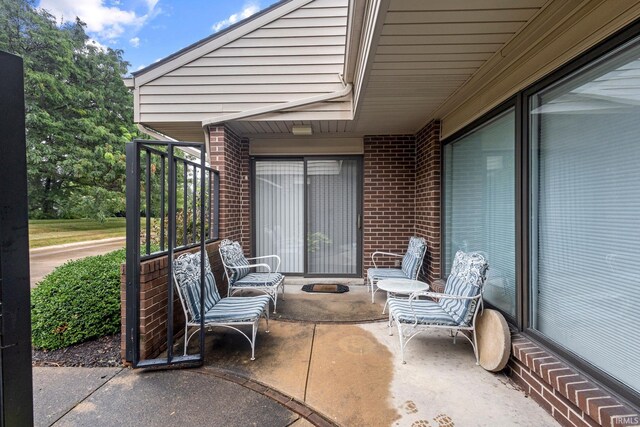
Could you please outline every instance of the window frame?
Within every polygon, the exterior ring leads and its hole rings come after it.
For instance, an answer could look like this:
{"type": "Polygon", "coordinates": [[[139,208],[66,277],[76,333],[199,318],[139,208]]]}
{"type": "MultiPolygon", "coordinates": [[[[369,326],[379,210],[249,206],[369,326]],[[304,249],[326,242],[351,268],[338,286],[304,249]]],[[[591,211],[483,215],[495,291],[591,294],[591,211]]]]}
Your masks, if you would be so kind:
{"type": "Polygon", "coordinates": [[[441,141],[440,194],[440,239],[442,272],[443,276],[447,274],[444,270],[444,250],[447,237],[445,230],[445,202],[446,198],[444,153],[446,145],[453,143],[490,122],[498,116],[511,108],[515,108],[515,234],[516,261],[515,270],[516,317],[514,317],[485,301],[486,305],[501,312],[509,323],[535,343],[550,350],[568,365],[576,368],[579,372],[633,405],[640,406],[640,390],[636,391],[583,359],[578,355],[546,338],[542,333],[531,328],[530,284],[530,246],[532,239],[530,227],[530,199],[532,191],[530,179],[531,168],[530,161],[530,99],[538,93],[585,68],[605,59],[608,54],[635,40],[640,40],[640,20],[637,20],[525,88],[520,90],[504,101],[441,141]]]}

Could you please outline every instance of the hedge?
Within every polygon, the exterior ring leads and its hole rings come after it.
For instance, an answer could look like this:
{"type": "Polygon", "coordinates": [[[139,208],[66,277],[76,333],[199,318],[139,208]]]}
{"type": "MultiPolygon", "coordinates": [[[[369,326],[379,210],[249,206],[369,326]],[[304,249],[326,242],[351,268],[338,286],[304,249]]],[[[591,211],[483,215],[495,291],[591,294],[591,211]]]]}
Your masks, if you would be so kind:
{"type": "Polygon", "coordinates": [[[50,350],[62,348],[74,344],[108,335],[112,335],[120,331],[120,266],[125,260],[125,250],[121,249],[104,255],[92,256],[64,264],[45,277],[31,293],[32,339],[34,348],[50,350]]]}

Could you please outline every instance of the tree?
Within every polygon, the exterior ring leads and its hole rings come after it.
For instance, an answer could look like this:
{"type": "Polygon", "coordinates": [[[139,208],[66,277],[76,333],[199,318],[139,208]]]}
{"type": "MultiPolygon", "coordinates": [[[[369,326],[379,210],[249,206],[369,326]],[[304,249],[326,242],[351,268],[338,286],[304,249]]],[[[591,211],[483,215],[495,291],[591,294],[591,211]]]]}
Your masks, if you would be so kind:
{"type": "Polygon", "coordinates": [[[29,197],[30,216],[42,218],[61,217],[93,217],[102,218],[124,211],[125,143],[138,136],[133,123],[132,96],[121,79],[127,72],[128,63],[124,61],[120,50],[104,49],[90,42],[85,30],[85,24],[79,20],[58,25],[54,17],[45,11],[36,9],[31,0],[0,0],[0,49],[22,56],[25,64],[25,87],[29,197]]]}

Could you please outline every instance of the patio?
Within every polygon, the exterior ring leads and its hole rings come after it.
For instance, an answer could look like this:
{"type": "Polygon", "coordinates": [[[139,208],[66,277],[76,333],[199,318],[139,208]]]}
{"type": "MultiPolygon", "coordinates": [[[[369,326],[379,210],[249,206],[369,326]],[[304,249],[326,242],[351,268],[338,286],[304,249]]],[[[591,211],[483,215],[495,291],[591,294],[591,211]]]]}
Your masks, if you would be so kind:
{"type": "MultiPolygon", "coordinates": [[[[124,424],[143,421],[149,425],[163,421],[200,423],[206,414],[228,425],[249,425],[254,422],[296,426],[321,425],[329,420],[341,426],[389,426],[517,425],[544,426],[557,424],[548,413],[509,380],[505,374],[492,374],[476,365],[471,346],[462,339],[454,345],[445,331],[433,331],[416,338],[407,349],[407,365],[400,364],[397,336],[389,336],[385,321],[351,324],[284,321],[271,320],[269,334],[259,333],[255,361],[249,361],[246,341],[236,333],[219,330],[207,335],[205,366],[195,370],[144,372],[127,370],[100,372],[107,379],[91,378],[91,369],[74,369],[64,375],[69,378],[67,402],[60,398],[58,380],[45,383],[44,378],[54,379],[41,368],[35,371],[37,425],[48,425],[60,417],[57,425],[95,425],[124,424]],[[225,413],[217,413],[212,409],[222,407],[225,413]],[[46,406],[57,398],[57,406],[46,406]]],[[[352,285],[348,295],[360,297],[370,305],[365,286],[352,285]]],[[[298,284],[288,284],[288,296],[301,295],[298,284]]],[[[381,309],[385,296],[379,291],[374,307],[381,309]]],[[[307,300],[327,295],[302,295],[307,300]]]]}

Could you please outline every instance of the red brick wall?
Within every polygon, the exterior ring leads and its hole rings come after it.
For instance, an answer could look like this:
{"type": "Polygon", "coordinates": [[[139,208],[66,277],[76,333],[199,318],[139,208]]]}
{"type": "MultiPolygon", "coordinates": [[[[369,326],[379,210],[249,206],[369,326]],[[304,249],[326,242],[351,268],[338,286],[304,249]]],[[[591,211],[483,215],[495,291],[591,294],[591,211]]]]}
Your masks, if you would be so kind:
{"type": "Polygon", "coordinates": [[[219,126],[210,128],[210,163],[212,167],[220,172],[220,217],[219,228],[221,238],[243,241],[243,246],[246,252],[249,248],[244,242],[248,240],[248,180],[244,180],[244,176],[248,177],[248,143],[242,140],[226,126],[219,126]],[[244,231],[243,226],[247,227],[244,231]]]}
{"type": "MultiPolygon", "coordinates": [[[[363,263],[364,271],[373,266],[370,255],[377,250],[396,253],[405,253],[409,239],[415,232],[416,158],[416,147],[414,135],[387,135],[385,136],[365,136],[364,140],[363,245],[363,263]]],[[[396,258],[382,258],[378,266],[395,266],[396,258]]]]}
{"type": "Polygon", "coordinates": [[[535,401],[550,413],[562,426],[592,426],[596,425],[609,426],[638,425],[640,421],[638,412],[549,353],[541,347],[520,334],[514,334],[512,340],[512,353],[507,370],[511,378],[517,384],[535,401]]]}
{"type": "MultiPolygon", "coordinates": [[[[155,358],[166,349],[168,308],[168,256],[162,256],[141,262],[140,269],[140,360],[155,358]]],[[[223,269],[218,250],[219,242],[207,244],[207,251],[220,295],[226,295],[227,289],[227,284],[223,279],[223,269]]],[[[126,272],[124,263],[121,268],[121,353],[123,360],[126,359],[126,336],[125,332],[126,320],[126,272]]],[[[184,316],[178,297],[174,291],[174,332],[177,338],[184,328],[184,316]]],[[[191,253],[198,249],[192,249],[191,253]]]]}
{"type": "Polygon", "coordinates": [[[441,127],[439,121],[432,121],[417,133],[416,138],[416,193],[415,197],[416,203],[415,234],[426,239],[428,248],[423,267],[423,276],[430,284],[436,279],[442,277],[441,266],[440,228],[441,224],[441,208],[440,204],[441,190],[441,155],[440,132],[441,127]]]}

